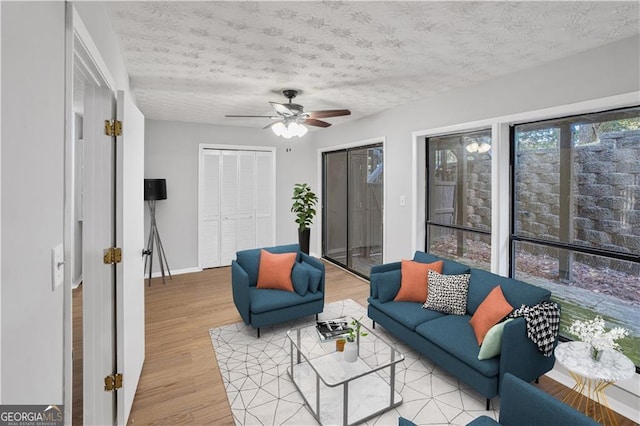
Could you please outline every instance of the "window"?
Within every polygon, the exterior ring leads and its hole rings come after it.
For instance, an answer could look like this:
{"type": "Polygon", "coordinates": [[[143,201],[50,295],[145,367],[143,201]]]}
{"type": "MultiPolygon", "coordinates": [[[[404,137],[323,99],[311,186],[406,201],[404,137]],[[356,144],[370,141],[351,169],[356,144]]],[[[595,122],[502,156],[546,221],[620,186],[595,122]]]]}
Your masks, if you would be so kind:
{"type": "Polygon", "coordinates": [[[516,125],[512,129],[511,144],[513,148],[511,266],[514,277],[549,289],[562,306],[561,334],[565,335],[568,325],[575,319],[589,319],[600,314],[610,326],[619,325],[630,330],[631,336],[620,342],[625,354],[640,366],[640,322],[637,314],[640,295],[640,107],[624,109],[516,125]]]}
{"type": "Polygon", "coordinates": [[[491,139],[491,128],[477,131],[427,138],[427,178],[426,247],[428,252],[448,258],[452,258],[479,268],[490,269],[491,259],[491,139]]]}

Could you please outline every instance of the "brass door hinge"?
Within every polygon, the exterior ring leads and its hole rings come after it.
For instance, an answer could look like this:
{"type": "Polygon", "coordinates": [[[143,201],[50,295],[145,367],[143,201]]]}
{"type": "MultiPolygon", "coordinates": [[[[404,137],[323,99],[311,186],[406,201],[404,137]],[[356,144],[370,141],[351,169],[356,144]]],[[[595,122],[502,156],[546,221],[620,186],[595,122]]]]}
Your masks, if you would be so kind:
{"type": "Polygon", "coordinates": [[[110,247],[112,248],[108,248],[104,249],[104,254],[103,258],[104,264],[116,264],[121,262],[122,258],[122,252],[121,248],[115,247],[110,247]]]}
{"type": "Polygon", "coordinates": [[[122,122],[117,120],[105,120],[104,125],[105,123],[105,134],[108,136],[121,136],[122,134],[122,122]]]}
{"type": "Polygon", "coordinates": [[[123,378],[122,374],[120,373],[115,373],[117,374],[110,375],[105,377],[104,381],[105,385],[104,390],[107,391],[113,391],[122,388],[123,378]]]}

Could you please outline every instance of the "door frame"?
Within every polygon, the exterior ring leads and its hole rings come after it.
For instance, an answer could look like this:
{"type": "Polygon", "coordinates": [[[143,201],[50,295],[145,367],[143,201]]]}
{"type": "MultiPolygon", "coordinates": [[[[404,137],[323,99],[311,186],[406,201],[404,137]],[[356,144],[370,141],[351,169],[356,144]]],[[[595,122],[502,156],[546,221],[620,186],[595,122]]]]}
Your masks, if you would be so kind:
{"type": "Polygon", "coordinates": [[[273,238],[272,245],[275,245],[277,232],[276,227],[277,208],[276,199],[277,185],[276,176],[276,167],[277,163],[276,158],[277,148],[272,146],[255,146],[243,145],[215,144],[201,143],[198,149],[198,197],[197,230],[198,264],[199,271],[203,270],[200,229],[203,218],[202,204],[203,190],[202,186],[204,157],[203,152],[207,150],[234,151],[249,151],[270,152],[272,155],[272,180],[274,187],[272,197],[272,203],[273,209],[272,220],[273,238]]]}
{"type": "Polygon", "coordinates": [[[73,103],[74,86],[73,71],[76,63],[84,68],[94,80],[97,86],[104,86],[115,92],[115,81],[111,75],[98,49],[73,4],[67,2],[66,7],[65,40],[65,124],[64,147],[64,222],[63,226],[64,244],[64,257],[65,261],[63,291],[63,386],[64,416],[66,424],[71,424],[73,397],[73,325],[72,298],[73,274],[75,261],[74,254],[76,249],[74,240],[75,200],[76,189],[75,180],[75,139],[73,103]]]}
{"type": "MultiPolygon", "coordinates": [[[[324,194],[323,163],[323,154],[328,152],[361,148],[372,145],[382,144],[383,152],[383,164],[387,164],[386,136],[380,136],[364,140],[319,148],[317,151],[317,182],[316,184],[320,194],[324,194]]],[[[317,221],[317,232],[312,234],[312,240],[310,246],[310,252],[317,257],[322,257],[322,238],[324,230],[323,227],[324,207],[321,200],[320,207],[318,210],[320,220],[317,221]]],[[[383,203],[382,226],[383,224],[382,245],[383,252],[382,261],[383,264],[387,262],[387,215],[388,208],[387,199],[387,180],[386,175],[383,184],[383,203]]]]}

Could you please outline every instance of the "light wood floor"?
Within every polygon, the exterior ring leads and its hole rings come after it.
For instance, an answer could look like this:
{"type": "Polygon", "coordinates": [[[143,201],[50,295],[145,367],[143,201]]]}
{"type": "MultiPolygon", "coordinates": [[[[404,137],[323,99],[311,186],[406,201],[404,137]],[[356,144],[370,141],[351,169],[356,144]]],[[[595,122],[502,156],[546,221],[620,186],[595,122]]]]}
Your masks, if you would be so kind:
{"type": "MultiPolygon", "coordinates": [[[[230,267],[207,270],[199,273],[175,276],[163,286],[161,279],[152,279],[152,287],[146,287],[146,358],[129,421],[130,425],[160,424],[165,425],[234,425],[233,419],[208,332],[209,328],[242,321],[232,302],[230,267]]],[[[369,283],[327,263],[326,270],[326,303],[351,298],[365,307],[369,292],[369,283]]],[[[569,389],[543,376],[538,386],[553,395],[562,397],[569,389]]],[[[621,426],[629,426],[636,424],[621,416],[617,416],[621,426]]]]}

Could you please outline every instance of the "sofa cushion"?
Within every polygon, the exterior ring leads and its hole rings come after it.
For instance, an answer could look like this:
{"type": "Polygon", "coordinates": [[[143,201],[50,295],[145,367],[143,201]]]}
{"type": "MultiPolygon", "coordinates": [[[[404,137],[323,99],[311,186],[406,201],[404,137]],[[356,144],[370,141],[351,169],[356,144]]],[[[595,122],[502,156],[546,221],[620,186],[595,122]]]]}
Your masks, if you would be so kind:
{"type": "Polygon", "coordinates": [[[400,288],[401,276],[401,270],[394,270],[381,273],[376,273],[371,276],[371,281],[372,289],[374,290],[372,296],[379,299],[380,302],[385,303],[394,299],[400,288]]]}
{"type": "Polygon", "coordinates": [[[480,305],[471,318],[470,324],[474,330],[479,345],[481,345],[489,329],[507,316],[513,309],[504,296],[500,286],[496,286],[488,295],[480,305]]]}
{"type": "Polygon", "coordinates": [[[276,289],[294,292],[291,275],[293,267],[296,260],[296,253],[290,253],[274,254],[262,249],[260,256],[259,270],[257,282],[257,288],[264,289],[276,289]]]}
{"type": "Polygon", "coordinates": [[[429,289],[426,303],[424,305],[425,308],[442,312],[447,314],[460,315],[464,315],[466,311],[468,285],[469,279],[469,274],[453,275],[443,275],[431,270],[429,272],[429,289]]]}
{"type": "Polygon", "coordinates": [[[298,305],[319,300],[323,298],[323,292],[314,293],[308,292],[302,297],[295,292],[290,292],[281,290],[267,289],[259,289],[256,287],[249,288],[249,294],[251,302],[250,308],[252,313],[262,313],[298,305]]]}
{"type": "Polygon", "coordinates": [[[483,341],[479,351],[478,358],[479,360],[483,360],[493,358],[501,353],[502,339],[504,328],[508,322],[513,321],[513,317],[493,326],[487,333],[483,341]]]}
{"type": "MultiPolygon", "coordinates": [[[[260,251],[263,250],[259,248],[257,249],[250,249],[236,252],[237,263],[246,271],[249,278],[249,286],[256,286],[257,282],[260,258],[260,251]]],[[[288,253],[293,252],[297,254],[296,261],[299,261],[299,244],[291,244],[289,245],[285,245],[263,248],[268,252],[277,254],[282,253],[288,253]]]]}
{"type": "Polygon", "coordinates": [[[422,304],[414,302],[393,302],[381,303],[378,299],[369,298],[369,303],[381,311],[388,316],[401,324],[405,327],[413,331],[419,325],[427,321],[444,316],[442,313],[422,308],[422,304]]]}
{"type": "Polygon", "coordinates": [[[299,263],[295,263],[292,272],[291,276],[294,290],[300,295],[302,296],[308,291],[309,287],[309,273],[306,267],[299,263]]]}
{"type": "Polygon", "coordinates": [[[470,316],[447,315],[421,324],[416,327],[416,332],[456,358],[488,377],[492,377],[498,375],[499,371],[499,358],[494,358],[486,360],[478,360],[479,347],[472,328],[468,323],[470,316]]]}
{"type": "Polygon", "coordinates": [[[443,260],[443,265],[442,274],[449,275],[455,275],[466,274],[470,272],[470,268],[467,266],[457,262],[448,259],[444,259],[435,255],[419,251],[416,251],[413,260],[418,262],[425,263],[432,263],[439,260],[443,260]]]}
{"type": "Polygon", "coordinates": [[[428,271],[432,270],[441,274],[443,265],[443,261],[438,261],[428,264],[407,260],[401,260],[401,276],[400,289],[394,298],[395,301],[408,301],[422,303],[426,302],[428,291],[428,271]]]}
{"type": "Polygon", "coordinates": [[[315,293],[318,291],[319,287],[322,277],[322,271],[318,270],[313,266],[305,262],[302,262],[299,264],[307,270],[309,276],[308,291],[315,293]]]}
{"type": "Polygon", "coordinates": [[[467,312],[472,315],[474,314],[480,304],[495,286],[500,285],[503,293],[510,305],[517,309],[523,304],[532,306],[543,300],[548,300],[550,297],[550,291],[518,280],[504,277],[480,269],[472,268],[467,302],[467,312]]]}

